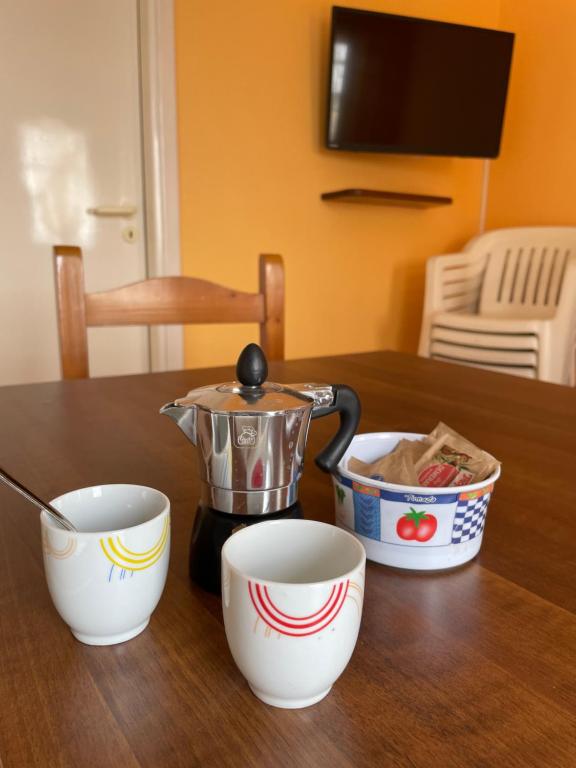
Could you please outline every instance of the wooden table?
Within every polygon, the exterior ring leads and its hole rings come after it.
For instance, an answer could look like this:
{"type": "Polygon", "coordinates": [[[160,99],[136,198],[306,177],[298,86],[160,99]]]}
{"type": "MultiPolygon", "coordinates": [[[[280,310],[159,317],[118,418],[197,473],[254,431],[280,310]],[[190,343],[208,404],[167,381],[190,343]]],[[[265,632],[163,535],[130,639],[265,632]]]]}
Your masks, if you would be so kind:
{"type": "MultiPolygon", "coordinates": [[[[74,487],[117,481],[150,484],[166,492],[173,503],[172,560],[166,591],[145,633],[125,644],[107,648],[86,647],[75,641],[53,608],[43,578],[39,524],[35,511],[5,488],[0,489],[0,758],[4,768],[69,766],[80,767],[302,766],[543,767],[576,765],[576,394],[573,390],[389,352],[271,364],[271,379],[284,382],[314,380],[349,383],[359,391],[364,409],[361,430],[430,431],[440,418],[501,459],[504,471],[490,506],[483,549],[475,562],[450,573],[417,574],[369,564],[363,623],[357,648],[348,668],[325,701],[307,710],[285,711],[267,707],[254,698],[228,653],[218,599],[190,585],[187,574],[187,551],[198,488],[193,450],[173,423],[158,415],[158,407],[194,386],[231,379],[231,368],[3,388],[0,392],[0,464],[48,499],[74,487]]],[[[334,512],[330,480],[316,469],[311,458],[336,427],[332,417],[313,422],[300,496],[308,516],[332,522],[334,512]]]]}

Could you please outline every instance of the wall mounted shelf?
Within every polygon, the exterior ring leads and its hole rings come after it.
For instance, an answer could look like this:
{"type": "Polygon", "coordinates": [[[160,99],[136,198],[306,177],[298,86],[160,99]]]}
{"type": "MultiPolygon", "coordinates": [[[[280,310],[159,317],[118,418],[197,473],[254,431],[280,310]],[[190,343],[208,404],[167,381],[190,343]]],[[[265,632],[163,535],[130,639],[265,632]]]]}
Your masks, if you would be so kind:
{"type": "Polygon", "coordinates": [[[345,189],[337,191],[322,193],[320,198],[325,201],[350,203],[401,206],[421,208],[449,205],[453,202],[452,198],[448,197],[426,195],[362,189],[345,189]]]}

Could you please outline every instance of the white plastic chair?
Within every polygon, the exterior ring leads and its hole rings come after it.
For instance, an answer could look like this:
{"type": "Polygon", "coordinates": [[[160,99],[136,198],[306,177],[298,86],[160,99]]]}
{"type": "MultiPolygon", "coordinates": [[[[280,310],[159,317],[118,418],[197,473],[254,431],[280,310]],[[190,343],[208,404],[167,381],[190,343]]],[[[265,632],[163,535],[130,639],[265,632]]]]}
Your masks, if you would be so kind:
{"type": "Polygon", "coordinates": [[[427,261],[425,301],[419,349],[420,355],[562,384],[575,385],[576,312],[576,227],[535,227],[494,230],[470,240],[461,253],[433,257],[427,261]]]}

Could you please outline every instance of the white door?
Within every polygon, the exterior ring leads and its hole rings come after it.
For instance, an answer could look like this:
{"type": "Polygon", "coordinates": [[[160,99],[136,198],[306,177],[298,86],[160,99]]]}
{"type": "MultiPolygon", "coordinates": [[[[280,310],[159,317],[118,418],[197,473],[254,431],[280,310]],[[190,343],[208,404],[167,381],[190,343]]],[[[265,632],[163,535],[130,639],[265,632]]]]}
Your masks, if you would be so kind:
{"type": "MultiPolygon", "coordinates": [[[[60,378],[52,253],[53,244],[79,245],[83,249],[87,291],[97,291],[146,278],[146,257],[138,41],[138,0],[0,0],[0,101],[2,108],[0,143],[3,159],[0,180],[0,384],[40,381],[60,378]],[[124,206],[135,211],[133,216],[108,216],[87,212],[105,206],[124,206]]],[[[89,329],[91,376],[149,371],[149,332],[142,328],[89,329]]]]}

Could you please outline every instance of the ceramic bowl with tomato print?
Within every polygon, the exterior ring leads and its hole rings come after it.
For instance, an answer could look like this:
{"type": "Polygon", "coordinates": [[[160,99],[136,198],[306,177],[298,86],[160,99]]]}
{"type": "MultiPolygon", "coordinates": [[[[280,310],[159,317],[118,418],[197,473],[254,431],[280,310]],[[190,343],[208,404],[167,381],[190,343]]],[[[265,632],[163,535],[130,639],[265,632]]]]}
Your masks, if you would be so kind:
{"type": "Polygon", "coordinates": [[[422,487],[398,485],[364,477],[347,470],[348,461],[352,456],[369,463],[392,451],[401,439],[420,440],[423,434],[382,432],[356,435],[333,475],[337,525],[353,533],[364,544],[368,559],[390,566],[419,570],[438,570],[459,566],[476,556],[481,547],[488,506],[500,469],[481,482],[457,487],[422,487]]]}

